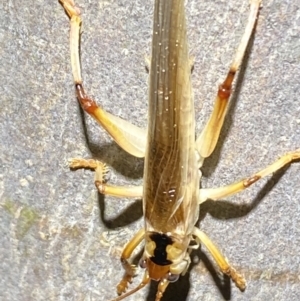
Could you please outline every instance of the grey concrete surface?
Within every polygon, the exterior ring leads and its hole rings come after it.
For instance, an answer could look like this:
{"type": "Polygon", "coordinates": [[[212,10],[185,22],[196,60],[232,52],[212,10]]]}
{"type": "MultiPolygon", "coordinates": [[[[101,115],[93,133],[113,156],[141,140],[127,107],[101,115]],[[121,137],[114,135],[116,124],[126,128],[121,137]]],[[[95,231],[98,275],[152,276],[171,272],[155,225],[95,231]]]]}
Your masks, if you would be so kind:
{"type": "MultiPolygon", "coordinates": [[[[57,1],[28,1],[13,0],[0,2],[0,165],[0,230],[0,300],[110,300],[116,296],[115,287],[122,275],[119,257],[122,247],[142,224],[141,202],[99,196],[95,191],[92,172],[81,170],[72,173],[65,163],[68,158],[77,156],[98,158],[106,162],[110,168],[110,183],[142,184],[143,161],[126,154],[89,117],[82,114],[76,101],[70,68],[68,38],[69,26],[67,17],[57,1]]],[[[218,203],[208,202],[201,207],[200,226],[220,248],[234,266],[245,275],[249,286],[243,294],[226,278],[222,277],[206,249],[193,253],[193,263],[187,276],[170,285],[163,300],[236,300],[300,300],[300,164],[296,163],[244,192],[218,203]]],[[[224,185],[252,174],[287,152],[300,147],[300,1],[273,0],[264,2],[253,43],[237,83],[237,88],[217,150],[204,166],[203,187],[211,187],[224,185]]],[[[110,112],[127,119],[140,126],[146,126],[147,106],[147,76],[144,66],[144,56],[150,53],[153,1],[103,1],[89,1],[77,0],[84,21],[81,47],[83,74],[87,91],[110,112]]],[[[248,12],[248,1],[234,0],[207,1],[189,0],[187,4],[190,47],[191,55],[195,57],[193,80],[198,131],[202,128],[210,112],[218,84],[224,76],[243,32],[248,12]]],[[[153,300],[156,288],[154,284],[126,300],[153,300]]],[[[141,278],[141,271],[134,281],[134,287],[141,278]]]]}

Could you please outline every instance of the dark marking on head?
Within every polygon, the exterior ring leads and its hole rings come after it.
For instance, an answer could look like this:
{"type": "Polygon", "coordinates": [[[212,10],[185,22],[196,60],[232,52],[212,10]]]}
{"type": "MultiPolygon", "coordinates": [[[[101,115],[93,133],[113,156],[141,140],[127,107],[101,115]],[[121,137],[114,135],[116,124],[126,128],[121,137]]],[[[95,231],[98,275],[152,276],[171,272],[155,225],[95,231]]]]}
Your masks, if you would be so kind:
{"type": "Polygon", "coordinates": [[[151,240],[155,242],[156,246],[154,250],[154,256],[150,257],[151,261],[160,266],[168,265],[172,264],[172,261],[168,260],[167,257],[167,253],[166,249],[168,245],[172,245],[173,241],[171,237],[170,237],[165,234],[155,232],[149,236],[151,240]]]}

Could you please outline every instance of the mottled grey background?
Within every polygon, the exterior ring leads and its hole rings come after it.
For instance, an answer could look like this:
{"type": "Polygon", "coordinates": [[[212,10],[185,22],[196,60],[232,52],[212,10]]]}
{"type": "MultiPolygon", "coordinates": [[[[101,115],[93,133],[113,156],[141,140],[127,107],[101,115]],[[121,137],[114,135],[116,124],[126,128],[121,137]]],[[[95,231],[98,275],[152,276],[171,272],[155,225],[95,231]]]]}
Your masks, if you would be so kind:
{"type": "MultiPolygon", "coordinates": [[[[123,245],[142,224],[141,202],[100,196],[95,192],[92,172],[81,170],[70,172],[65,161],[73,156],[96,157],[106,162],[111,170],[110,183],[142,183],[143,162],[126,154],[88,117],[82,115],[75,98],[69,59],[69,28],[68,19],[58,1],[9,0],[0,2],[0,164],[0,228],[0,300],[109,300],[116,296],[115,287],[122,274],[119,257],[123,245]]],[[[234,266],[246,276],[248,289],[243,293],[215,270],[215,264],[204,248],[193,254],[194,263],[189,274],[170,286],[163,300],[300,300],[300,164],[298,163],[240,194],[218,203],[208,202],[201,207],[200,226],[221,249],[234,266]]],[[[245,177],[264,167],[286,152],[300,147],[300,1],[264,0],[253,44],[238,83],[238,88],[217,150],[204,166],[203,187],[221,186],[245,177]]],[[[147,74],[144,67],[144,56],[150,53],[153,1],[136,0],[90,1],[77,0],[77,4],[82,9],[83,27],[81,54],[85,86],[90,94],[110,112],[130,120],[137,125],[145,126],[147,113],[147,74]]],[[[248,0],[205,1],[187,0],[190,49],[196,61],[193,76],[198,131],[202,128],[211,109],[218,83],[223,79],[243,32],[248,14],[248,0]]],[[[155,284],[153,284],[127,300],[154,300],[155,284]]],[[[141,272],[134,282],[134,287],[141,278],[141,272]]]]}

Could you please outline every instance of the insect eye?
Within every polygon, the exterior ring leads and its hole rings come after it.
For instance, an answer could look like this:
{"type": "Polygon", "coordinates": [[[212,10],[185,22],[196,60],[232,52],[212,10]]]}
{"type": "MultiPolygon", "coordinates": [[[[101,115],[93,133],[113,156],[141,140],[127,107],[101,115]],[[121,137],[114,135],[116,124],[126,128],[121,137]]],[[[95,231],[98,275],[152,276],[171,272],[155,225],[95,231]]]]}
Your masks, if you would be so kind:
{"type": "Polygon", "coordinates": [[[168,273],[167,280],[172,283],[172,282],[176,282],[179,278],[179,276],[181,275],[177,274],[168,273]]]}
{"type": "Polygon", "coordinates": [[[139,262],[139,266],[144,269],[147,267],[146,260],[142,258],[141,258],[139,262]]]}

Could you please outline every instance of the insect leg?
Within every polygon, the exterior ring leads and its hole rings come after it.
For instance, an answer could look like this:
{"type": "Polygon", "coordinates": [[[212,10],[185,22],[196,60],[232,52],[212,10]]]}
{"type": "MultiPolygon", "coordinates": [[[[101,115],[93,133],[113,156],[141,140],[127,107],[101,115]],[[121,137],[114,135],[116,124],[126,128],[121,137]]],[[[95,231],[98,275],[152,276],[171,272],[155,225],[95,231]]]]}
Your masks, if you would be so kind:
{"type": "Polygon", "coordinates": [[[204,202],[209,199],[214,200],[218,200],[228,196],[232,195],[249,187],[260,179],[269,175],[279,170],[289,164],[296,161],[300,161],[300,149],[295,151],[287,154],[283,156],[272,164],[268,166],[264,169],[247,178],[235,183],[222,187],[218,188],[204,189],[200,189],[199,194],[199,202],[200,204],[204,202]]]}
{"type": "Polygon", "coordinates": [[[222,254],[216,246],[205,233],[196,227],[195,227],[193,231],[193,235],[207,248],[219,266],[222,272],[232,278],[238,288],[242,291],[244,291],[246,287],[246,282],[243,276],[241,275],[231,266],[230,265],[222,254]]]}
{"type": "Polygon", "coordinates": [[[122,119],[107,112],[97,105],[95,101],[87,96],[83,88],[80,65],[79,50],[80,33],[81,23],[80,10],[75,5],[74,0],[59,0],[70,18],[70,42],[71,64],[77,97],[84,111],[85,111],[95,119],[125,151],[137,157],[143,157],[145,152],[146,140],[146,131],[122,119]]]}
{"type": "Polygon", "coordinates": [[[205,158],[209,157],[214,150],[218,140],[220,132],[222,128],[228,105],[228,101],[230,97],[232,88],[232,84],[236,73],[242,62],[244,55],[255,25],[259,10],[260,4],[260,0],[251,0],[250,12],[248,22],[243,36],[235,56],[225,80],[219,87],[213,110],[209,120],[202,132],[196,141],[196,148],[198,151],[201,158],[205,158]]]}
{"type": "Polygon", "coordinates": [[[141,198],[143,194],[143,186],[114,186],[106,184],[106,180],[105,177],[108,170],[106,164],[98,160],[90,159],[73,158],[69,160],[69,167],[73,169],[77,169],[81,168],[90,169],[95,171],[95,185],[101,194],[109,195],[119,197],[137,197],[141,198]]]}
{"type": "Polygon", "coordinates": [[[166,279],[163,279],[159,282],[157,291],[155,301],[160,301],[169,283],[170,282],[166,279]]]}
{"type": "Polygon", "coordinates": [[[142,282],[135,288],[120,296],[110,301],[119,301],[124,299],[129,296],[133,294],[148,284],[150,280],[149,274],[146,272],[145,271],[144,276],[142,282]]]}
{"type": "Polygon", "coordinates": [[[117,286],[117,291],[119,295],[125,292],[128,286],[128,283],[131,283],[133,275],[134,277],[136,270],[136,269],[135,265],[129,264],[128,260],[137,246],[140,244],[143,239],[145,234],[145,230],[144,229],[140,229],[135,235],[127,244],[123,250],[120,260],[125,271],[125,273],[122,279],[117,286]]]}

